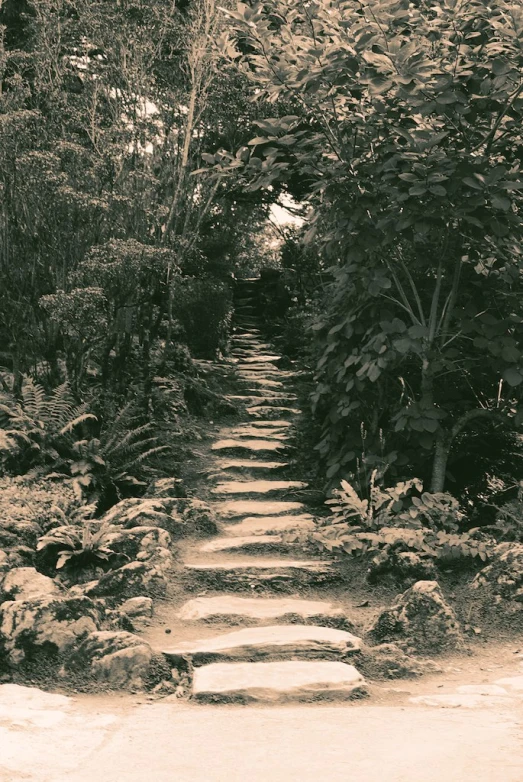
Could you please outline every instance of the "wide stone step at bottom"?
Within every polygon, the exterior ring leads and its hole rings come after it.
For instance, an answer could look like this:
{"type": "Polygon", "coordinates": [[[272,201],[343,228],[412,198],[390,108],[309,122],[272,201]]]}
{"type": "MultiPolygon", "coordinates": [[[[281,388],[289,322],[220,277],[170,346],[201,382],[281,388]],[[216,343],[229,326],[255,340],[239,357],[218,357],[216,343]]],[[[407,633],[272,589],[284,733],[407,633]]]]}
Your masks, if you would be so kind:
{"type": "Polygon", "coordinates": [[[192,693],[195,700],[200,702],[283,703],[327,701],[345,701],[365,696],[366,692],[365,681],[355,667],[346,663],[329,661],[282,661],[278,662],[237,663],[216,663],[197,668],[194,673],[192,693]]]}
{"type": "Polygon", "coordinates": [[[279,516],[251,516],[245,517],[240,521],[235,523],[224,525],[222,528],[223,532],[229,536],[245,536],[279,534],[288,533],[294,531],[298,533],[306,534],[314,531],[317,526],[312,515],[306,513],[296,514],[297,515],[287,514],[279,516]]]}
{"type": "Polygon", "coordinates": [[[178,614],[179,621],[187,622],[252,624],[289,624],[294,623],[318,625],[348,630],[352,630],[352,623],[343,610],[328,601],[287,598],[267,598],[261,597],[249,598],[225,594],[216,596],[194,598],[183,605],[178,614]]]}
{"type": "Polygon", "coordinates": [[[251,627],[211,637],[179,644],[162,652],[170,664],[176,667],[183,663],[189,663],[196,667],[214,662],[263,661],[282,659],[324,659],[343,660],[359,651],[362,645],[361,639],[346,631],[333,628],[310,625],[268,625],[270,626],[251,627]]]}
{"type": "Polygon", "coordinates": [[[332,584],[340,578],[338,569],[332,561],[282,559],[255,557],[239,557],[228,560],[193,562],[185,563],[185,575],[193,588],[206,587],[218,590],[230,588],[234,590],[270,589],[286,591],[295,591],[304,586],[332,584]]]}

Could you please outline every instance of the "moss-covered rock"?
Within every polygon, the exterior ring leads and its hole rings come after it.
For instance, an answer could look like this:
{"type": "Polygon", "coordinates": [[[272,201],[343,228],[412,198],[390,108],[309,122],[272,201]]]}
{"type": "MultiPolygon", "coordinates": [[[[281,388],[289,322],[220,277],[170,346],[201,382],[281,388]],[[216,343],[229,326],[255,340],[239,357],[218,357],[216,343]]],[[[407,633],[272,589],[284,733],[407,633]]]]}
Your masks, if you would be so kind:
{"type": "Polygon", "coordinates": [[[21,663],[26,659],[32,659],[42,650],[55,654],[63,653],[80,639],[99,628],[105,615],[103,606],[86,597],[67,597],[39,596],[29,599],[4,602],[0,607],[0,644],[10,663],[14,665],[21,663]]]}
{"type": "Polygon", "coordinates": [[[78,673],[88,674],[109,688],[120,689],[142,689],[147,686],[154,686],[157,682],[154,672],[158,667],[157,656],[163,664],[162,675],[169,674],[169,669],[160,655],[156,655],[150,645],[142,638],[129,632],[99,631],[88,635],[70,653],[63,667],[63,675],[78,673]]]}
{"type": "Polygon", "coordinates": [[[83,590],[84,594],[89,597],[104,597],[113,598],[117,603],[129,598],[142,595],[153,596],[164,595],[167,584],[165,576],[158,572],[147,563],[141,562],[132,562],[122,567],[104,574],[99,580],[86,585],[83,590]]]}
{"type": "Polygon", "coordinates": [[[501,543],[494,548],[491,557],[491,562],[479,572],[472,583],[473,587],[479,589],[489,589],[493,596],[499,600],[509,601],[521,606],[523,611],[523,544],[513,543],[501,543]]]}
{"type": "Polygon", "coordinates": [[[460,647],[463,641],[459,623],[452,609],[445,600],[437,581],[419,581],[398,597],[396,602],[392,607],[381,612],[368,632],[368,637],[377,643],[393,642],[410,651],[425,653],[433,653],[460,647]]]}
{"type": "Polygon", "coordinates": [[[58,596],[61,590],[58,584],[52,579],[40,573],[34,567],[20,567],[11,569],[0,582],[0,600],[26,600],[32,597],[47,595],[50,596],[58,596]]]}

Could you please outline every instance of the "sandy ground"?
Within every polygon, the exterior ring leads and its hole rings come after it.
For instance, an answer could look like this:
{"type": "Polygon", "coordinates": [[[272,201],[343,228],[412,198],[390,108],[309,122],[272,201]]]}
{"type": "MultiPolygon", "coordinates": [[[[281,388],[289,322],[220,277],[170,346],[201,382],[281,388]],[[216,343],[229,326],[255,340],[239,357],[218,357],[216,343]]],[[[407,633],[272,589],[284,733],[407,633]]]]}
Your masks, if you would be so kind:
{"type": "Polygon", "coordinates": [[[61,724],[12,730],[0,740],[1,755],[0,778],[3,782],[26,780],[41,782],[263,782],[316,782],[327,781],[383,782],[521,782],[523,778],[523,708],[442,709],[422,707],[350,706],[311,706],[270,708],[198,706],[164,701],[149,705],[139,705],[128,710],[114,704],[111,709],[86,708],[86,704],[73,707],[61,724]]]}
{"type": "Polygon", "coordinates": [[[368,699],[351,703],[269,706],[203,705],[171,699],[151,700],[145,695],[114,694],[65,696],[12,685],[0,685],[0,782],[238,782],[399,782],[523,782],[523,690],[508,689],[507,695],[458,695],[462,685],[491,686],[503,677],[523,677],[522,653],[517,647],[489,648],[477,656],[446,661],[446,672],[417,680],[373,684],[368,699]],[[434,705],[414,703],[412,697],[435,696],[434,705]]]}

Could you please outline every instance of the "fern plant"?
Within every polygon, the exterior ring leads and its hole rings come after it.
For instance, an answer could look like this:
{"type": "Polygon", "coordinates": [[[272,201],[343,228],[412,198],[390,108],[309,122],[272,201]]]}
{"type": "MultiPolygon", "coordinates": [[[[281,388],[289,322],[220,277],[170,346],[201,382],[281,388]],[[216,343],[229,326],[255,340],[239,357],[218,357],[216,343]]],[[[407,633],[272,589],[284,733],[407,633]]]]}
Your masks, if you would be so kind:
{"type": "Polygon", "coordinates": [[[0,393],[0,429],[3,435],[0,445],[3,455],[4,468],[8,471],[25,473],[34,468],[59,469],[65,463],[73,445],[75,430],[88,420],[96,420],[94,415],[86,411],[85,405],[77,405],[74,401],[67,383],[61,384],[48,395],[42,385],[34,381],[29,377],[25,377],[22,386],[20,400],[5,391],[0,393]]]}
{"type": "Polygon", "coordinates": [[[156,457],[171,451],[170,446],[160,443],[152,423],[140,423],[138,418],[133,413],[133,406],[130,402],[118,414],[114,420],[101,431],[99,438],[78,440],[73,446],[74,457],[70,465],[70,471],[77,494],[95,498],[103,509],[124,496],[132,496],[146,487],[150,476],[155,473],[153,463],[156,457]]]}

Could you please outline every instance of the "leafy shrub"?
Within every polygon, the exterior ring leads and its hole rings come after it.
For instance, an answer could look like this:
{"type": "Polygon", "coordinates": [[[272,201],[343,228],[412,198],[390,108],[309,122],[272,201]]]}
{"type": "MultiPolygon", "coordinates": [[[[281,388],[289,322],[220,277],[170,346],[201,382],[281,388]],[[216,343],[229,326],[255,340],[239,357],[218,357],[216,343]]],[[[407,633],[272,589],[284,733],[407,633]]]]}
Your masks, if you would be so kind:
{"type": "Polygon", "coordinates": [[[224,283],[209,279],[183,278],[175,287],[173,297],[173,311],[176,318],[183,327],[187,344],[193,355],[198,358],[210,359],[215,357],[218,351],[225,351],[227,344],[232,314],[232,294],[229,286],[224,283]]]}
{"type": "Polygon", "coordinates": [[[331,507],[333,514],[321,528],[313,534],[313,539],[327,550],[353,556],[366,556],[373,558],[371,571],[375,574],[382,572],[408,570],[409,557],[401,556],[408,553],[416,555],[416,559],[411,559],[413,571],[425,562],[435,562],[440,565],[449,566],[475,560],[486,561],[489,553],[489,541],[471,533],[458,532],[462,515],[457,502],[451,495],[444,493],[431,494],[423,491],[421,481],[416,478],[400,483],[393,487],[383,488],[376,484],[376,469],[371,476],[368,498],[362,499],[348,482],[342,481],[341,488],[334,490],[335,497],[327,502],[331,507]]]}

